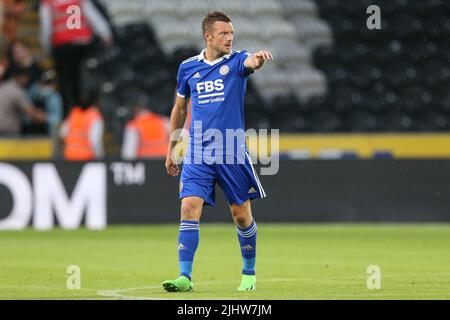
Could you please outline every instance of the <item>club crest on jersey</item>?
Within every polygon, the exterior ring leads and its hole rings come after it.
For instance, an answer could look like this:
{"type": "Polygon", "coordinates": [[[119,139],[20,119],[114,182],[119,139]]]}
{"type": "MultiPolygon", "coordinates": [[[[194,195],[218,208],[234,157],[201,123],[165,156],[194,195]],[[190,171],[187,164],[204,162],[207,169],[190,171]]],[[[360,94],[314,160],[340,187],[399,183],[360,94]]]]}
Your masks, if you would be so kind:
{"type": "Polygon", "coordinates": [[[227,65],[223,65],[220,69],[219,71],[221,75],[225,75],[228,74],[229,70],[229,67],[227,65]]]}

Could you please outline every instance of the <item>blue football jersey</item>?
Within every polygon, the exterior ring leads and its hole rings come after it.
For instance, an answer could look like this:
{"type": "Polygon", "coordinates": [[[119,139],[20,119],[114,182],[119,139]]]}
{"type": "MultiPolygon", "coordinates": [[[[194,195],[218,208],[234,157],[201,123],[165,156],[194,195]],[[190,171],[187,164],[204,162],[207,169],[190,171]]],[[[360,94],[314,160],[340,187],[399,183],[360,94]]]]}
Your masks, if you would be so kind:
{"type": "Polygon", "coordinates": [[[219,152],[224,155],[236,154],[239,149],[245,149],[244,98],[246,91],[247,78],[252,72],[244,68],[244,62],[251,54],[246,51],[235,51],[216,60],[211,62],[205,59],[203,50],[200,54],[182,62],[179,67],[177,79],[177,96],[191,99],[191,113],[190,141],[186,156],[192,155],[193,151],[202,152],[209,148],[214,153],[219,152]],[[227,139],[227,134],[232,140],[227,139]]]}

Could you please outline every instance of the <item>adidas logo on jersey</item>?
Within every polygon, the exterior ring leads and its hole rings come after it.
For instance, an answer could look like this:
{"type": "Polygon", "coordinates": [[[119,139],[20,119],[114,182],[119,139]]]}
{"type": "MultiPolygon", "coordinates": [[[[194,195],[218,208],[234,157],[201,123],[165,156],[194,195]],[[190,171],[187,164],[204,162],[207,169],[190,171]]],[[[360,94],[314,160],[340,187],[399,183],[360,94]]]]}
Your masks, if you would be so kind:
{"type": "Polygon", "coordinates": [[[256,193],[257,192],[252,186],[248,192],[249,194],[252,193],[256,193]]]}
{"type": "Polygon", "coordinates": [[[247,245],[241,248],[241,249],[245,251],[250,251],[254,248],[250,245],[247,245]]]}
{"type": "Polygon", "coordinates": [[[199,78],[201,78],[201,76],[198,71],[193,77],[194,79],[199,78]]]}
{"type": "Polygon", "coordinates": [[[185,250],[186,248],[181,242],[178,247],[178,250],[185,250]]]}

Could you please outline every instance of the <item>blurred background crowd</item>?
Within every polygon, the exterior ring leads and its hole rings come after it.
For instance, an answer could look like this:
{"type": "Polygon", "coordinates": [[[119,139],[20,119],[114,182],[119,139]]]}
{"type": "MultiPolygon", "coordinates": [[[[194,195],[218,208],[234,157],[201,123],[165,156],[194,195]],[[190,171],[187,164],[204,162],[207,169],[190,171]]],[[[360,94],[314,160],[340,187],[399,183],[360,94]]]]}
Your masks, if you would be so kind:
{"type": "Polygon", "coordinates": [[[250,79],[245,104],[247,127],[256,129],[279,128],[282,133],[449,132],[450,125],[450,3],[443,0],[412,1],[404,0],[377,1],[381,11],[381,30],[368,30],[366,9],[373,1],[301,0],[204,1],[200,0],[0,0],[0,22],[2,33],[0,45],[0,135],[9,137],[49,135],[54,141],[54,156],[69,159],[74,153],[96,158],[106,155],[120,155],[130,159],[141,156],[164,156],[162,145],[167,141],[167,121],[173,103],[177,69],[180,62],[199,53],[203,46],[200,27],[201,19],[208,10],[221,9],[231,16],[236,33],[234,49],[258,50],[263,48],[273,51],[276,60],[250,79]],[[67,17],[77,13],[69,8],[75,4],[81,11],[78,28],[67,28],[67,17]],[[61,147],[69,143],[73,145],[72,151],[61,147]],[[90,146],[81,136],[88,135],[90,146]],[[147,139],[145,146],[139,139],[147,139]]]}

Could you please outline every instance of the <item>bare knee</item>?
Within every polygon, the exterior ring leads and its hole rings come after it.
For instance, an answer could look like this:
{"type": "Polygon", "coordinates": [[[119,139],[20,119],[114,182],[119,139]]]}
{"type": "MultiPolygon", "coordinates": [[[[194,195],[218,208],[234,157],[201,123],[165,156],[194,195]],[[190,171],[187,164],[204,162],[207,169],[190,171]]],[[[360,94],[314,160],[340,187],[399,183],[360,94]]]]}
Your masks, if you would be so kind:
{"type": "Polygon", "coordinates": [[[181,219],[184,220],[189,220],[196,221],[200,220],[202,205],[203,207],[203,201],[194,198],[192,199],[183,199],[181,206],[181,219]]]}
{"type": "Polygon", "coordinates": [[[235,217],[235,222],[238,226],[246,228],[250,223],[251,219],[247,216],[241,215],[235,217]]]}
{"type": "Polygon", "coordinates": [[[246,228],[247,227],[251,224],[252,220],[251,210],[250,207],[249,203],[245,203],[242,205],[232,205],[231,207],[231,211],[233,219],[235,224],[242,228],[246,228]]]}

